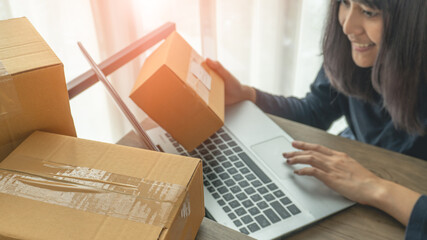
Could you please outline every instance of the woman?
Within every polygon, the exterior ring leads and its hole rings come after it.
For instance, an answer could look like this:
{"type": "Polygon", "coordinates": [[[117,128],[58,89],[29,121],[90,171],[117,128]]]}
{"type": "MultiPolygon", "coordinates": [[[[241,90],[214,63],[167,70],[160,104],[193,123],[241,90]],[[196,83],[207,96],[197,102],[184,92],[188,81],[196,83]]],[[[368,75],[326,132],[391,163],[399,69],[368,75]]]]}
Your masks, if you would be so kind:
{"type": "MultiPolygon", "coordinates": [[[[232,104],[244,100],[251,100],[266,112],[323,129],[328,129],[332,122],[344,115],[349,126],[342,134],[347,137],[427,160],[427,84],[426,76],[427,64],[425,59],[427,38],[427,0],[340,0],[332,1],[323,42],[324,64],[311,88],[311,92],[303,99],[290,97],[274,96],[242,84],[217,62],[208,59],[206,63],[224,79],[226,89],[226,104],[232,104]]],[[[336,191],[354,201],[376,207],[390,214],[407,227],[406,234],[407,239],[427,239],[427,197],[395,183],[379,178],[346,154],[319,145],[295,141],[292,146],[303,151],[283,153],[289,164],[308,164],[312,166],[295,171],[297,175],[314,176],[336,191]]]]}

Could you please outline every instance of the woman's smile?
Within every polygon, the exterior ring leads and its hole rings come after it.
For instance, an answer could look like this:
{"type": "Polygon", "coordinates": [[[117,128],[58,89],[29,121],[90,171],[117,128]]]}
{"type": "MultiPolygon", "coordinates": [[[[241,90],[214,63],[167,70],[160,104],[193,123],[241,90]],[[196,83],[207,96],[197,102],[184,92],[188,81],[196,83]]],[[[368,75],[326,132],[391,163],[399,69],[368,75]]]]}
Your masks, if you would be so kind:
{"type": "Polygon", "coordinates": [[[372,42],[373,43],[363,43],[351,42],[352,48],[354,50],[358,52],[365,52],[373,49],[373,48],[376,44],[372,42]]]}

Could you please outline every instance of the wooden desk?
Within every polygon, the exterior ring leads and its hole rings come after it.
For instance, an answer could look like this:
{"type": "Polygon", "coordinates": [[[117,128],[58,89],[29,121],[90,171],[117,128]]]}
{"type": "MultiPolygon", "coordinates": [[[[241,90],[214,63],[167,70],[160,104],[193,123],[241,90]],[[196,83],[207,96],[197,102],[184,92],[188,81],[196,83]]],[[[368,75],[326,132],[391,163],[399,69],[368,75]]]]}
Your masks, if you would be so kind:
{"type": "MultiPolygon", "coordinates": [[[[378,175],[386,179],[391,180],[423,194],[427,194],[427,161],[421,160],[355,141],[332,135],[317,129],[281,118],[271,116],[272,119],[295,139],[314,143],[318,143],[335,150],[345,152],[357,160],[366,167],[378,175]]],[[[388,215],[374,208],[358,204],[312,225],[298,232],[291,235],[286,238],[292,240],[305,239],[403,239],[404,235],[405,227],[388,215]]],[[[205,239],[251,239],[246,236],[210,220],[205,218],[203,221],[196,239],[200,240],[205,239]]],[[[133,144],[135,137],[132,132],[119,141],[120,144],[135,146],[133,144]]]]}

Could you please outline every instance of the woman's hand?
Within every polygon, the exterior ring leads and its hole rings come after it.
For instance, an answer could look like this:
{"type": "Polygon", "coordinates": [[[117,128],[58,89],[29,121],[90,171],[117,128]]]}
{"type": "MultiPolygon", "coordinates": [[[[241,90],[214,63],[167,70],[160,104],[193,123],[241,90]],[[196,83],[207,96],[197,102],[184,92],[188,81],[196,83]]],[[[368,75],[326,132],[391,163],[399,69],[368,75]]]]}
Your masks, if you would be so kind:
{"type": "Polygon", "coordinates": [[[255,90],[251,87],[242,84],[228,71],[217,61],[214,61],[208,58],[206,61],[207,65],[213,70],[224,80],[225,88],[225,104],[228,105],[236,103],[245,100],[249,100],[255,103],[256,98],[256,94],[255,90]]]}
{"type": "Polygon", "coordinates": [[[296,174],[301,175],[314,176],[329,187],[351,200],[364,204],[372,204],[375,197],[381,190],[381,186],[383,179],[381,179],[365,168],[355,160],[344,153],[335,151],[320,145],[307,143],[303,142],[295,141],[292,146],[303,151],[299,151],[286,153],[282,154],[287,160],[287,164],[308,164],[312,166],[304,168],[295,171],[296,174]]]}
{"type": "Polygon", "coordinates": [[[332,150],[321,145],[313,144],[297,141],[292,143],[292,146],[303,151],[283,153],[283,156],[287,158],[287,164],[308,164],[312,166],[304,168],[295,171],[296,174],[301,175],[314,176],[332,189],[351,200],[378,208],[394,217],[404,225],[408,224],[410,215],[415,204],[421,195],[414,191],[396,183],[380,178],[365,168],[355,160],[344,153],[332,150]]]}

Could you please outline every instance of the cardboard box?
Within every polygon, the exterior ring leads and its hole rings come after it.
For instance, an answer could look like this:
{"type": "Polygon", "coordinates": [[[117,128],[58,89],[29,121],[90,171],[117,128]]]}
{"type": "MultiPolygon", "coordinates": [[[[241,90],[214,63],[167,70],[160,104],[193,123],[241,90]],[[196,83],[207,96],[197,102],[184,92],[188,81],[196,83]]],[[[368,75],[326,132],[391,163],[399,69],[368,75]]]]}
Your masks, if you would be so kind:
{"type": "Polygon", "coordinates": [[[0,165],[0,239],[133,239],[194,239],[204,216],[204,206],[202,176],[202,164],[199,159],[86,140],[43,132],[35,132],[8,156],[0,165]]]}
{"type": "Polygon", "coordinates": [[[174,32],[147,58],[134,85],[130,97],[135,103],[184,147],[187,151],[191,151],[201,143],[217,131],[224,124],[224,82],[215,72],[207,67],[203,62],[203,58],[194,51],[191,47],[178,33],[174,32]]]}
{"type": "Polygon", "coordinates": [[[9,19],[0,22],[0,137],[0,161],[4,158],[29,135],[36,130],[40,130],[73,136],[76,134],[70,108],[63,67],[62,63],[26,18],[9,19]]]}

